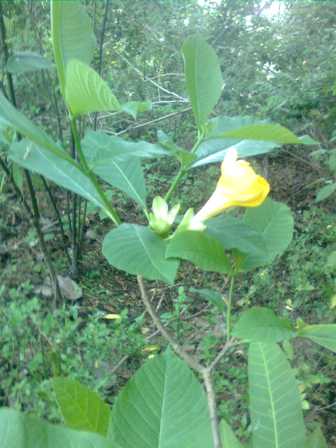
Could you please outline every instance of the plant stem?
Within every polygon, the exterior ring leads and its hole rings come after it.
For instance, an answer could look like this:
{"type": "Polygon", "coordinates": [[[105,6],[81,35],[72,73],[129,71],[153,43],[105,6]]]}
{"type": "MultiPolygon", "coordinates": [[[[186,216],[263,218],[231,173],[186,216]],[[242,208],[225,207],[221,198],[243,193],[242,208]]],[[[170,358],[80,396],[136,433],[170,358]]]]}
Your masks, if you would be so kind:
{"type": "Polygon", "coordinates": [[[230,338],[231,328],[231,320],[232,300],[233,290],[235,277],[233,274],[230,279],[229,293],[228,296],[227,304],[226,323],[226,336],[227,342],[230,338]]]}
{"type": "Polygon", "coordinates": [[[6,175],[9,179],[14,189],[16,195],[21,201],[25,209],[31,220],[33,219],[33,213],[23,195],[12,174],[5,161],[0,158],[0,165],[2,168],[6,175]]]}
{"type": "Polygon", "coordinates": [[[202,376],[206,392],[208,404],[209,414],[211,426],[213,441],[213,448],[222,448],[222,444],[220,434],[219,423],[217,413],[216,397],[213,382],[211,369],[203,369],[202,376]]]}
{"type": "MultiPolygon", "coordinates": [[[[187,169],[184,168],[186,167],[181,166],[172,184],[169,189],[164,198],[167,203],[169,200],[176,188],[181,180],[185,175],[187,173],[187,169]]],[[[201,143],[203,139],[203,134],[198,133],[197,141],[196,142],[190,152],[193,153],[195,152],[201,143]]]]}
{"type": "Polygon", "coordinates": [[[77,153],[79,157],[79,162],[83,171],[89,178],[95,187],[100,197],[106,208],[105,210],[115,225],[119,225],[121,222],[120,218],[115,208],[111,206],[109,202],[96,177],[87,164],[86,159],[82,150],[79,136],[77,128],[77,123],[75,117],[71,117],[71,128],[75,146],[77,153]]]}
{"type": "MultiPolygon", "coordinates": [[[[54,306],[56,309],[57,302],[61,300],[62,296],[57,277],[44,237],[40,221],[40,215],[35,191],[29,171],[24,170],[25,177],[27,182],[29,192],[32,206],[32,215],[30,215],[37,234],[42,252],[49,271],[54,292],[54,306]]],[[[0,2],[0,30],[3,49],[5,62],[8,62],[9,55],[6,38],[6,29],[4,21],[4,16],[1,1],[0,2]]],[[[10,98],[12,103],[15,107],[17,106],[14,86],[12,75],[7,71],[6,75],[10,93],[10,98]]],[[[21,139],[21,135],[17,133],[19,141],[21,139]]]]}
{"type": "Polygon", "coordinates": [[[44,235],[41,228],[39,210],[34,188],[32,182],[31,177],[29,171],[24,171],[31,199],[33,214],[33,221],[38,237],[39,241],[50,275],[53,288],[54,298],[54,308],[56,309],[57,304],[62,298],[62,296],[57,277],[47,246],[45,242],[44,235]]]}
{"type": "Polygon", "coordinates": [[[232,340],[228,341],[224,346],[213,362],[209,366],[205,367],[195,358],[187,353],[170,332],[162,324],[159,316],[153,307],[151,302],[148,296],[142,276],[138,275],[137,279],[142,301],[146,309],[157,329],[172,347],[177,354],[194,370],[201,375],[205,386],[210,418],[213,441],[213,448],[222,448],[217,414],[216,397],[212,379],[212,372],[220,360],[232,345],[232,340]]]}
{"type": "Polygon", "coordinates": [[[40,176],[41,179],[45,189],[48,195],[53,208],[57,219],[61,234],[63,242],[64,250],[69,263],[71,263],[71,261],[68,250],[67,248],[68,244],[63,224],[61,215],[59,210],[54,196],[46,180],[43,176],[40,176]]]}
{"type": "Polygon", "coordinates": [[[162,324],[158,315],[154,309],[150,300],[148,296],[142,276],[138,275],[137,280],[140,291],[142,301],[148,313],[151,317],[153,322],[162,335],[169,343],[177,354],[192,368],[196,371],[200,373],[205,369],[193,356],[189,355],[170,333],[162,324]]]}

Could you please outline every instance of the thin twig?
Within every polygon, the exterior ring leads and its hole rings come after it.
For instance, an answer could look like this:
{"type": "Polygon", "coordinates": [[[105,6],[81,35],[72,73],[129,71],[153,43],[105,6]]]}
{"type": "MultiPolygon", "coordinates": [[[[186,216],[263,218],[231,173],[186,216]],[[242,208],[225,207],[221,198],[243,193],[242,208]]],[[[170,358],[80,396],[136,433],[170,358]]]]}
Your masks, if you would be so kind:
{"type": "Polygon", "coordinates": [[[16,182],[10,170],[5,162],[1,157],[0,159],[0,164],[10,181],[14,189],[16,195],[21,201],[25,209],[31,220],[32,220],[33,216],[33,214],[19,187],[16,182]]]}
{"type": "Polygon", "coordinates": [[[151,125],[156,123],[178,115],[189,111],[191,110],[191,107],[189,107],[179,111],[168,114],[149,121],[144,123],[139,124],[134,126],[131,126],[117,133],[113,132],[109,130],[105,130],[106,133],[112,134],[118,136],[126,133],[132,130],[133,130],[147,126],[151,125]]]}
{"type": "Polygon", "coordinates": [[[220,436],[219,423],[217,414],[216,397],[212,377],[212,373],[210,369],[203,369],[202,374],[204,385],[206,390],[208,405],[210,421],[211,425],[213,440],[213,448],[222,448],[222,445],[220,436]]]}
{"type": "Polygon", "coordinates": [[[142,276],[138,275],[137,280],[139,286],[141,297],[147,311],[151,317],[154,323],[162,335],[170,344],[176,353],[191,367],[197,372],[202,373],[204,368],[195,358],[187,353],[184,349],[175,339],[166,328],[162,324],[158,315],[154,309],[150,300],[147,294],[142,276]]]}
{"type": "Polygon", "coordinates": [[[189,100],[188,99],[181,96],[176,93],[169,90],[165,88],[156,82],[152,79],[147,77],[131,62],[123,55],[114,49],[115,53],[140,76],[143,81],[146,81],[150,83],[160,90],[184,102],[189,102],[189,100]]]}

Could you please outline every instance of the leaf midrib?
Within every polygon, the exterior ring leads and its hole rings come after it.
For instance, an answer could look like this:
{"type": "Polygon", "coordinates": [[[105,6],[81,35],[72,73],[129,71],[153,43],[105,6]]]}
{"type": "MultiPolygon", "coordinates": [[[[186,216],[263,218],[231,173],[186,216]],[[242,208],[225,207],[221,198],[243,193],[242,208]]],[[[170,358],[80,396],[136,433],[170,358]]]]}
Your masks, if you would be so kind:
{"type": "Polygon", "coordinates": [[[278,431],[276,418],[276,414],[274,402],[274,399],[272,391],[270,377],[270,373],[268,368],[268,364],[267,364],[265,355],[261,345],[259,343],[259,348],[261,353],[264,366],[265,370],[265,375],[268,388],[271,408],[272,414],[272,420],[273,424],[275,448],[279,448],[280,447],[278,435],[278,431]]]}
{"type": "Polygon", "coordinates": [[[162,273],[158,266],[155,264],[153,258],[152,258],[150,253],[146,246],[146,245],[141,237],[140,232],[136,225],[133,226],[133,227],[137,237],[144,249],[151,264],[156,271],[160,276],[161,277],[166,278],[162,273]]]}

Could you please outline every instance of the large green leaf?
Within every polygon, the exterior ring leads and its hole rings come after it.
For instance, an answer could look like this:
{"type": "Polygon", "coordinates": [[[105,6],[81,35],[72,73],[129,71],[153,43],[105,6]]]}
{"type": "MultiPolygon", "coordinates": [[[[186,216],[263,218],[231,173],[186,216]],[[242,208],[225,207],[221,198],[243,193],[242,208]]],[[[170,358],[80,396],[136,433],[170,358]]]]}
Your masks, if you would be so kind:
{"type": "Polygon", "coordinates": [[[17,52],[12,55],[8,59],[6,66],[7,71],[13,74],[19,74],[32,71],[44,69],[50,69],[53,65],[49,60],[40,55],[40,54],[28,51],[23,52],[17,52]]]}
{"type": "Polygon", "coordinates": [[[276,344],[252,343],[249,348],[248,363],[250,410],[252,424],[253,448],[303,448],[305,440],[305,431],[300,396],[294,373],[280,347],[276,344]]]}
{"type": "Polygon", "coordinates": [[[166,257],[180,258],[191,262],[202,269],[206,271],[225,273],[229,272],[231,269],[230,261],[225,254],[223,246],[214,238],[202,231],[187,231],[177,233],[170,241],[167,247],[166,257]]]}
{"type": "Polygon", "coordinates": [[[96,43],[91,24],[90,19],[85,9],[79,0],[70,1],[68,0],[51,0],[51,21],[52,41],[56,65],[62,93],[64,94],[65,89],[66,67],[68,62],[72,59],[76,59],[90,65],[96,43]]]}
{"type": "Polygon", "coordinates": [[[299,336],[307,338],[320,345],[336,353],[336,324],[322,324],[320,325],[308,325],[299,330],[298,335],[299,336]]]}
{"type": "Polygon", "coordinates": [[[69,164],[73,162],[66,152],[61,149],[45,132],[34,124],[24,115],[15,108],[12,105],[4,96],[0,91],[0,116],[2,123],[7,125],[12,128],[23,136],[26,137],[37,145],[50,151],[57,155],[59,157],[69,161],[69,164]]]}
{"type": "Polygon", "coordinates": [[[64,427],[52,425],[40,419],[23,414],[14,410],[4,408],[0,410],[0,448],[117,448],[117,446],[111,444],[111,442],[97,434],[75,430],[64,427]]]}
{"type": "Polygon", "coordinates": [[[59,405],[66,425],[71,428],[79,430],[94,432],[106,437],[107,435],[110,417],[110,410],[108,405],[100,398],[96,392],[79,383],[78,381],[66,378],[54,378],[52,381],[57,401],[59,405]]]}
{"type": "Polygon", "coordinates": [[[223,214],[206,222],[207,227],[206,232],[208,233],[219,241],[225,249],[229,250],[236,249],[243,253],[249,254],[253,254],[257,256],[263,256],[266,250],[266,245],[264,241],[260,236],[260,233],[250,227],[241,220],[227,214],[223,214]]]}
{"type": "Polygon", "coordinates": [[[129,159],[130,157],[147,158],[151,158],[160,156],[171,155],[166,151],[161,146],[144,141],[136,141],[136,142],[125,140],[119,137],[109,135],[99,131],[93,131],[89,130],[86,133],[84,138],[81,143],[86,159],[93,163],[99,161],[106,161],[106,164],[112,158],[129,159]]]}
{"type": "MultiPolygon", "coordinates": [[[[119,153],[116,146],[112,146],[103,148],[101,144],[108,139],[102,138],[97,138],[98,146],[93,143],[91,147],[92,139],[84,139],[84,152],[89,166],[94,173],[112,186],[121,190],[138,203],[142,208],[146,208],[146,189],[143,171],[139,159],[126,154],[122,155],[115,155],[119,153]]],[[[122,150],[121,146],[118,150],[122,150]]]]}
{"type": "Polygon", "coordinates": [[[213,109],[220,97],[223,85],[223,80],[218,59],[214,49],[205,41],[196,35],[187,39],[184,43],[182,49],[185,67],[185,74],[188,94],[191,102],[192,108],[197,125],[199,128],[204,125],[213,109]]]}
{"type": "Polygon", "coordinates": [[[321,430],[320,425],[316,425],[316,427],[312,433],[307,437],[307,442],[306,440],[305,448],[328,448],[327,443],[321,430]]]}
{"type": "Polygon", "coordinates": [[[93,112],[111,111],[120,110],[120,104],[105,81],[100,76],[96,71],[86,64],[76,59],[73,59],[68,62],[66,70],[65,100],[73,116],[75,117],[93,112]]]}
{"type": "Polygon", "coordinates": [[[233,335],[247,342],[256,342],[273,343],[278,342],[292,338],[295,334],[289,320],[287,319],[277,317],[271,309],[260,307],[254,307],[242,313],[233,330],[233,335]]]}
{"type": "Polygon", "coordinates": [[[241,127],[237,129],[232,130],[228,130],[224,132],[219,135],[220,137],[233,138],[245,139],[252,140],[258,140],[274,142],[280,144],[302,144],[303,142],[294,134],[286,128],[278,124],[262,123],[256,123],[241,127]]]}
{"type": "Polygon", "coordinates": [[[129,382],[119,395],[113,409],[112,419],[113,423],[112,430],[112,442],[116,442],[123,448],[212,448],[212,439],[206,399],[202,387],[192,372],[184,363],[169,351],[148,361],[144,365],[129,382]]]}
{"type": "Polygon", "coordinates": [[[284,204],[268,199],[261,206],[247,209],[244,218],[244,222],[250,227],[259,233],[266,246],[266,251],[263,255],[251,254],[247,255],[241,267],[244,270],[252,269],[258,266],[269,264],[277,257],[285,251],[292,239],[294,224],[293,218],[290,209],[284,204]]]}
{"type": "Polygon", "coordinates": [[[220,431],[222,444],[223,448],[243,448],[242,444],[239,441],[230,427],[225,420],[221,420],[220,425],[220,431]]]}
{"type": "Polygon", "coordinates": [[[160,280],[172,284],[175,278],[179,262],[177,260],[165,258],[166,246],[166,242],[154,233],[148,227],[132,224],[121,224],[118,228],[114,229],[107,234],[103,242],[103,253],[111,265],[119,269],[134,275],[141,275],[150,280],[160,280]]]}
{"type": "Polygon", "coordinates": [[[22,167],[37,173],[41,174],[54,182],[58,185],[67,189],[87,199],[103,209],[109,214],[104,203],[101,199],[94,185],[88,177],[84,175],[75,163],[70,163],[66,160],[62,159],[50,152],[42,149],[27,140],[22,140],[19,142],[15,142],[11,145],[9,153],[9,158],[22,167]]]}
{"type": "Polygon", "coordinates": [[[229,149],[234,147],[237,151],[240,158],[246,158],[257,155],[267,153],[279,147],[278,143],[267,141],[259,141],[236,137],[217,137],[229,131],[236,131],[247,126],[257,124],[263,124],[264,122],[248,116],[237,116],[235,117],[221,116],[210,120],[209,130],[206,139],[201,143],[196,152],[197,160],[193,163],[192,167],[196,167],[211,163],[216,163],[220,162],[224,159],[225,155],[229,149]]]}

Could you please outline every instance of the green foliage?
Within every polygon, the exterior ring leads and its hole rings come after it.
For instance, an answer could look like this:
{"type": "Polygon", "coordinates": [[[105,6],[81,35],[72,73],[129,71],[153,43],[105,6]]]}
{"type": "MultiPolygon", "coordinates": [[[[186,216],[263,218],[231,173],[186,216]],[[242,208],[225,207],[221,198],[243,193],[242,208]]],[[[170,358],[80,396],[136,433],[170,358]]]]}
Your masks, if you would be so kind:
{"type": "Polygon", "coordinates": [[[127,158],[125,157],[117,157],[101,158],[99,156],[93,159],[89,159],[88,164],[92,171],[106,182],[112,186],[119,189],[125,193],[131,198],[139,204],[142,208],[146,208],[146,189],[144,177],[141,165],[139,159],[132,157],[127,158]]]}
{"type": "Polygon", "coordinates": [[[57,448],[61,446],[65,448],[111,448],[111,444],[107,440],[100,436],[89,432],[77,431],[63,427],[51,425],[35,417],[27,416],[16,411],[3,408],[5,409],[0,409],[0,423],[1,447],[30,448],[57,448]]]}
{"type": "MultiPolygon", "coordinates": [[[[198,36],[186,39],[183,49],[187,89],[198,130],[191,152],[182,148],[190,136],[186,133],[180,147],[180,126],[173,139],[162,133],[157,136],[161,146],[143,141],[131,142],[99,132],[88,132],[80,146],[77,117],[93,112],[115,110],[119,115],[108,132],[123,134],[134,126],[118,112],[126,112],[136,119],[139,112],[150,111],[155,116],[157,104],[166,104],[159,112],[167,110],[169,117],[175,116],[173,102],[184,103],[185,99],[176,93],[182,85],[177,81],[170,92],[170,81],[162,80],[168,66],[177,71],[174,53],[163,64],[162,57],[151,51],[148,60],[133,43],[140,39],[124,39],[119,35],[121,15],[130,3],[117,2],[111,19],[116,25],[110,33],[109,46],[109,81],[131,100],[121,105],[101,77],[89,65],[92,59],[94,42],[89,16],[80,2],[52,1],[52,3],[52,38],[60,86],[71,116],[72,134],[76,155],[73,159],[43,131],[0,97],[1,128],[8,126],[28,139],[12,145],[9,157],[21,166],[44,175],[61,186],[84,197],[103,209],[117,227],[106,235],[103,245],[103,253],[111,265],[127,273],[173,284],[179,267],[179,259],[190,261],[203,270],[232,274],[231,262],[235,273],[270,264],[287,249],[293,235],[293,219],[288,206],[268,199],[262,206],[247,210],[242,218],[222,216],[207,222],[205,231],[173,232],[173,218],[163,232],[160,225],[154,226],[146,207],[147,193],[140,159],[172,154],[179,162],[181,167],[166,196],[167,201],[190,168],[221,161],[230,148],[237,148],[240,158],[267,153],[283,144],[316,144],[308,136],[301,138],[282,126],[244,116],[208,118],[221,96],[223,81],[218,57],[214,49],[198,36]],[[154,232],[148,226],[122,223],[110,208],[110,200],[96,176],[122,191],[140,205],[154,232]],[[148,98],[144,86],[138,91],[125,85],[129,72],[120,70],[117,79],[112,79],[117,55],[144,80],[159,90],[158,101],[132,101],[133,97],[148,98]],[[128,50],[138,56],[130,63],[128,50]],[[136,66],[142,63],[143,74],[136,66]]],[[[207,406],[201,386],[183,362],[168,352],[147,362],[120,394],[113,411],[114,417],[108,434],[114,446],[174,447],[213,447],[207,406]]],[[[301,403],[294,373],[276,342],[281,342],[289,358],[293,358],[293,348],[287,340],[296,335],[289,319],[279,318],[269,308],[256,307],[241,313],[232,335],[251,343],[249,351],[249,374],[253,448],[302,448],[305,438],[301,404],[310,407],[303,391],[301,403]]],[[[246,97],[260,117],[267,111],[282,110],[280,95],[265,101],[264,95],[277,86],[266,77],[270,70],[279,81],[284,73],[282,58],[264,37],[273,35],[261,12],[251,16],[257,4],[250,0],[219,5],[199,11],[194,23],[210,22],[207,34],[223,42],[217,52],[228,55],[222,59],[229,87],[224,93],[225,113],[247,113],[246,97]],[[251,50],[248,26],[265,30],[256,34],[265,54],[251,50]]],[[[177,299],[172,298],[174,312],[162,312],[166,325],[175,330],[177,342],[186,341],[186,350],[191,350],[203,361],[210,362],[225,337],[230,341],[231,309],[245,306],[257,289],[233,303],[231,288],[228,296],[198,289],[211,305],[197,323],[207,322],[197,327],[197,335],[185,340],[191,325],[182,320],[194,311],[184,288],[180,286],[177,299]],[[227,320],[224,328],[222,313],[227,320]]],[[[67,428],[57,428],[31,418],[2,410],[2,432],[7,431],[7,444],[15,444],[20,448],[30,448],[34,442],[29,438],[40,437],[42,446],[81,446],[106,447],[106,441],[93,434],[78,433],[67,428]]],[[[109,408],[96,394],[75,381],[57,378],[54,382],[57,397],[67,424],[74,428],[94,431],[106,435],[109,422],[109,408]]],[[[87,356],[94,365],[104,359],[100,352],[126,343],[127,355],[143,344],[143,337],[137,333],[144,316],[128,328],[125,309],[114,322],[116,314],[90,316],[85,325],[86,339],[95,339],[87,353],[83,349],[79,358],[87,356]],[[103,317],[114,321],[110,332],[100,321],[103,317]]],[[[48,316],[39,331],[50,346],[48,352],[35,354],[30,363],[42,379],[53,374],[78,373],[77,345],[81,343],[78,315],[62,321],[76,336],[76,352],[64,343],[60,350],[58,339],[50,338],[43,325],[54,326],[54,316],[48,316]],[[64,359],[64,350],[70,359],[64,359]]],[[[303,327],[299,320],[299,335],[335,351],[335,325],[312,325],[303,327]]],[[[257,299],[273,306],[279,291],[270,280],[269,270],[258,271],[256,278],[262,293],[257,299]],[[269,282],[271,294],[262,289],[269,282]]],[[[221,427],[224,448],[241,447],[230,426],[223,421],[221,427]]],[[[7,324],[2,355],[11,366],[11,343],[16,340],[7,324]]],[[[101,387],[108,384],[109,363],[103,363],[101,377],[96,380],[101,387]]],[[[324,445],[323,436],[315,431],[307,443],[324,445]]],[[[291,314],[294,298],[286,300],[281,314],[291,314]]],[[[218,379],[232,392],[234,386],[226,377],[218,379]]],[[[146,167],[153,179],[163,183],[159,174],[150,172],[153,164],[146,167]]],[[[334,270],[332,251],[324,270],[334,270]]],[[[224,355],[226,371],[230,370],[231,352],[224,355]]],[[[158,42],[164,42],[159,28],[152,32],[158,42]]],[[[232,366],[238,377],[244,377],[243,368],[232,366]]],[[[163,209],[174,211],[174,219],[178,209],[164,203],[163,209]]],[[[94,7],[94,19],[102,8],[96,1],[94,7]]],[[[159,3],[165,9],[170,20],[168,1],[159,3]]],[[[191,5],[183,0],[180,14],[191,5]]],[[[199,284],[199,271],[195,269],[194,283],[199,284]]],[[[236,431],[240,435],[246,431],[246,423],[236,431]]],[[[313,384],[313,380],[302,379],[301,385],[313,384]]],[[[57,118],[62,141],[62,119],[57,118]]],[[[132,128],[137,132],[146,122],[132,128]]],[[[306,281],[301,273],[296,282],[306,281]]],[[[157,186],[151,189],[157,198],[157,186]]],[[[282,48],[283,38],[276,45],[282,48]]],[[[188,24],[193,15],[187,14],[188,24]]]]}
{"type": "Polygon", "coordinates": [[[62,159],[51,152],[44,150],[25,139],[19,142],[14,142],[11,146],[9,154],[10,158],[20,166],[43,175],[57,184],[87,199],[107,212],[105,203],[103,202],[90,178],[83,173],[75,162],[70,163],[67,159],[62,159]]]}
{"type": "Polygon", "coordinates": [[[152,103],[149,101],[129,101],[129,102],[122,104],[121,108],[123,112],[124,112],[130,115],[136,120],[139,113],[140,114],[152,110],[152,103]]]}
{"type": "Polygon", "coordinates": [[[201,231],[189,231],[185,232],[179,232],[172,238],[167,247],[166,257],[171,258],[180,258],[191,262],[205,271],[227,273],[231,271],[230,261],[224,252],[223,246],[214,238],[201,231]]]}
{"type": "Polygon", "coordinates": [[[51,3],[51,25],[52,41],[54,52],[54,56],[56,64],[61,91],[64,96],[66,85],[66,76],[67,66],[70,60],[75,59],[79,60],[86,64],[90,64],[96,43],[92,28],[90,19],[83,5],[78,1],[65,1],[53,0],[51,3]]]}
{"type": "Polygon", "coordinates": [[[103,253],[111,265],[117,268],[134,275],[141,275],[150,280],[159,280],[173,284],[179,264],[178,260],[170,259],[165,259],[166,246],[166,242],[154,233],[148,227],[132,224],[122,224],[117,228],[109,232],[106,236],[103,243],[103,253]]]}
{"type": "Polygon", "coordinates": [[[233,331],[233,335],[247,342],[273,343],[278,342],[292,338],[295,333],[289,320],[277,317],[271,309],[259,307],[254,307],[241,314],[238,321],[234,327],[233,331]]]}
{"type": "Polygon", "coordinates": [[[113,136],[100,132],[88,130],[82,142],[83,151],[87,161],[93,163],[98,161],[102,164],[108,164],[110,160],[117,158],[122,160],[129,159],[133,157],[142,158],[150,158],[163,156],[169,154],[168,152],[158,145],[143,141],[132,141],[123,139],[119,137],[113,136]]]}
{"type": "Polygon", "coordinates": [[[252,343],[249,349],[249,386],[250,408],[252,427],[253,447],[264,448],[277,448],[281,445],[285,448],[300,448],[304,445],[305,437],[305,431],[299,393],[294,375],[283,352],[276,344],[252,343]]]}
{"type": "Polygon", "coordinates": [[[6,66],[7,71],[13,74],[19,74],[38,70],[49,69],[53,66],[50,61],[39,54],[32,52],[25,51],[27,52],[17,52],[12,55],[8,60],[6,66]]]}
{"type": "Polygon", "coordinates": [[[212,444],[209,415],[204,391],[195,376],[186,364],[169,351],[146,362],[120,393],[113,408],[112,421],[111,441],[124,448],[163,448],[177,446],[183,446],[193,448],[211,448],[212,444]]]}
{"type": "Polygon", "coordinates": [[[241,444],[236,437],[234,433],[230,427],[226,422],[225,420],[221,420],[220,425],[221,438],[222,442],[223,448],[242,448],[241,444]]]}
{"type": "MultiPolygon", "coordinates": [[[[106,313],[96,309],[88,314],[83,314],[80,305],[66,305],[51,313],[49,302],[40,300],[36,298],[30,299],[32,285],[23,285],[21,290],[12,290],[0,297],[0,323],[2,330],[2,342],[0,350],[0,398],[3,405],[9,405],[19,410],[23,409],[54,422],[61,422],[61,418],[49,380],[54,375],[66,376],[85,384],[98,391],[100,395],[105,395],[110,388],[119,388],[123,381],[121,377],[111,373],[115,365],[125,356],[132,356],[131,362],[127,364],[129,369],[134,370],[137,365],[137,358],[145,344],[144,339],[140,329],[143,323],[142,319],[136,317],[136,309],[129,313],[124,302],[114,293],[114,304],[121,317],[118,321],[112,321],[104,318],[106,313]]],[[[103,294],[110,295],[109,291],[98,290],[95,286],[94,294],[104,300],[103,294]]],[[[97,272],[90,270],[90,275],[96,274],[96,278],[101,278],[101,269],[97,272]]]]}
{"type": "Polygon", "coordinates": [[[305,446],[305,448],[328,448],[326,441],[319,425],[317,425],[313,432],[308,436],[305,446]]]}
{"type": "Polygon", "coordinates": [[[336,353],[336,324],[322,324],[320,325],[308,325],[299,330],[298,335],[299,336],[307,338],[320,345],[336,353]]]}
{"type": "Polygon", "coordinates": [[[120,104],[106,83],[102,79],[97,72],[84,63],[76,59],[72,59],[67,63],[66,72],[65,100],[73,116],[76,117],[94,112],[113,111],[120,110],[120,104]]]}
{"type": "Polygon", "coordinates": [[[323,201],[331,196],[336,190],[336,183],[332,183],[321,188],[317,193],[315,202],[317,203],[323,201]]]}
{"type": "Polygon", "coordinates": [[[256,254],[262,257],[267,251],[266,244],[260,233],[249,226],[243,221],[227,214],[224,214],[207,221],[207,227],[206,232],[208,233],[219,241],[225,249],[230,250],[235,249],[244,254],[256,254]]]}
{"type": "Polygon", "coordinates": [[[261,257],[253,253],[247,255],[242,264],[242,269],[247,270],[252,269],[256,267],[271,263],[274,259],[285,251],[292,239],[294,223],[290,209],[284,204],[268,199],[260,207],[248,209],[245,213],[244,218],[244,222],[254,230],[258,232],[260,236],[263,240],[266,246],[266,251],[261,257]]]}
{"type": "Polygon", "coordinates": [[[78,381],[66,378],[57,377],[52,380],[53,387],[56,395],[56,399],[61,410],[66,426],[73,429],[97,433],[105,437],[107,436],[108,429],[110,418],[110,410],[108,405],[101,400],[97,393],[82,385],[78,381]]]}
{"type": "Polygon", "coordinates": [[[209,116],[220,97],[223,85],[223,80],[218,59],[216,54],[212,47],[207,44],[204,40],[197,36],[188,38],[184,43],[182,49],[185,66],[185,74],[188,93],[191,103],[196,123],[199,129],[205,124],[209,116]]]}
{"type": "Polygon", "coordinates": [[[244,158],[266,153],[274,150],[280,146],[272,141],[259,141],[246,139],[244,135],[233,138],[223,136],[227,133],[239,133],[241,129],[249,128],[252,124],[257,125],[262,122],[252,117],[238,116],[234,117],[220,116],[209,120],[206,138],[199,146],[196,151],[197,160],[193,163],[192,167],[197,167],[212,163],[221,162],[229,149],[233,147],[237,150],[239,156],[244,158]]]}
{"type": "Polygon", "coordinates": [[[73,163],[72,159],[41,129],[39,128],[20,112],[11,105],[0,91],[0,115],[3,122],[7,125],[12,128],[23,136],[27,138],[37,145],[48,150],[61,159],[69,160],[70,163],[73,163]]]}
{"type": "Polygon", "coordinates": [[[275,124],[270,124],[264,123],[260,124],[256,124],[244,126],[238,129],[227,131],[220,135],[222,137],[255,140],[269,141],[281,144],[302,144],[302,141],[297,137],[290,131],[282,126],[275,124]]]}

